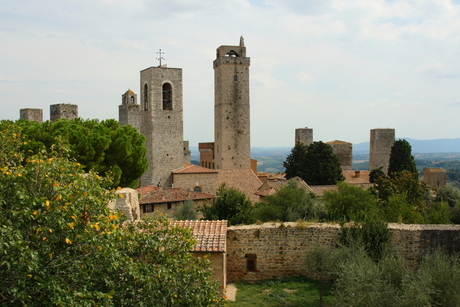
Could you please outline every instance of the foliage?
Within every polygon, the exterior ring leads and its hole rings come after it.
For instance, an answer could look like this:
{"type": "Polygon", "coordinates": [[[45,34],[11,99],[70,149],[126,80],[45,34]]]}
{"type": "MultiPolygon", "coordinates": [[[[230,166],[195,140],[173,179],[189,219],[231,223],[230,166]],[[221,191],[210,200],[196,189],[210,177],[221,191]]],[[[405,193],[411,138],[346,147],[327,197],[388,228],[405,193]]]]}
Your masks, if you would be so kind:
{"type": "Polygon", "coordinates": [[[338,262],[339,250],[327,248],[323,246],[316,245],[313,250],[306,255],[305,260],[305,264],[308,271],[312,273],[314,278],[318,281],[319,285],[319,307],[324,306],[323,301],[324,289],[325,285],[332,281],[334,279],[336,271],[336,267],[338,262]]]}
{"type": "Polygon", "coordinates": [[[393,253],[385,253],[379,262],[375,262],[361,249],[355,247],[349,257],[340,263],[338,272],[339,276],[335,284],[335,297],[337,306],[377,306],[388,307],[411,306],[415,307],[424,306],[459,306],[460,298],[460,262],[457,256],[450,256],[438,250],[424,258],[418,270],[412,270],[401,255],[393,253]]]}
{"type": "Polygon", "coordinates": [[[365,215],[371,212],[375,212],[377,209],[377,199],[370,191],[362,188],[345,183],[337,183],[337,191],[334,190],[324,191],[324,200],[327,211],[328,219],[335,221],[343,221],[347,222],[353,220],[359,220],[365,215]]]}
{"type": "Polygon", "coordinates": [[[387,223],[382,220],[378,215],[369,215],[364,217],[361,221],[350,225],[342,225],[342,232],[340,238],[340,242],[345,246],[349,247],[362,246],[363,250],[368,254],[370,258],[376,261],[380,260],[390,246],[390,235],[387,223]]]}
{"type": "Polygon", "coordinates": [[[214,306],[221,305],[215,285],[209,281],[210,271],[208,261],[195,258],[188,252],[195,242],[189,231],[171,226],[167,220],[160,219],[136,223],[125,223],[119,213],[109,211],[106,204],[116,194],[105,189],[110,179],[101,177],[91,171],[86,173],[79,163],[70,161],[56,154],[52,157],[45,151],[24,159],[19,147],[22,143],[17,127],[11,126],[0,132],[0,188],[0,275],[2,279],[0,290],[0,305],[17,306],[214,306]]]}
{"type": "Polygon", "coordinates": [[[297,142],[283,163],[283,165],[285,168],[286,179],[290,179],[295,177],[299,177],[303,179],[305,176],[305,169],[307,150],[307,146],[301,142],[297,142]]]}
{"type": "Polygon", "coordinates": [[[325,143],[318,141],[319,142],[314,142],[308,146],[306,160],[306,171],[305,178],[302,177],[309,185],[333,185],[340,181],[344,180],[342,173],[342,171],[338,157],[334,153],[331,146],[325,143]]]}
{"type": "Polygon", "coordinates": [[[406,171],[410,173],[417,174],[417,170],[414,158],[411,153],[411,146],[405,139],[395,140],[391,149],[389,162],[388,173],[389,177],[394,177],[394,173],[398,173],[404,171],[406,171]]]}
{"type": "MultiPolygon", "coordinates": [[[[251,283],[240,281],[236,284],[238,289],[235,302],[228,302],[229,306],[247,307],[260,306],[290,306],[317,307],[319,303],[318,296],[318,289],[317,282],[308,278],[299,276],[277,280],[267,280],[251,283]]],[[[325,285],[323,300],[325,304],[332,307],[333,301],[330,285],[325,285]]]]}
{"type": "Polygon", "coordinates": [[[445,186],[441,187],[437,190],[436,194],[435,201],[440,202],[447,202],[450,207],[459,207],[460,205],[460,189],[450,186],[445,186]]]}
{"type": "Polygon", "coordinates": [[[231,187],[227,187],[223,183],[219,188],[215,196],[217,196],[212,205],[207,206],[203,206],[200,210],[203,214],[204,219],[211,220],[228,220],[228,225],[249,224],[253,221],[251,215],[252,203],[245,194],[231,187]]]}
{"type": "Polygon", "coordinates": [[[340,181],[344,180],[338,157],[335,155],[331,146],[320,141],[318,142],[314,142],[307,146],[299,142],[295,146],[287,157],[283,165],[286,169],[286,178],[289,179],[298,176],[310,185],[333,185],[340,181]]]}
{"type": "Polygon", "coordinates": [[[195,208],[195,204],[193,200],[189,199],[188,198],[178,210],[175,217],[176,220],[196,220],[197,216],[195,208]]]}
{"type": "Polygon", "coordinates": [[[287,181],[286,185],[282,187],[275,193],[264,198],[264,200],[256,204],[252,211],[253,219],[265,222],[271,221],[292,222],[301,219],[313,218],[315,216],[313,200],[313,196],[308,193],[304,188],[298,186],[297,181],[293,179],[287,181]]]}
{"type": "Polygon", "coordinates": [[[37,154],[45,148],[50,153],[52,149],[58,150],[57,145],[65,147],[70,158],[74,159],[81,164],[86,172],[92,170],[103,176],[112,175],[112,187],[137,187],[138,180],[148,167],[148,162],[146,156],[145,137],[141,135],[132,126],[119,126],[118,122],[112,119],[99,122],[98,120],[84,120],[80,118],[69,120],[62,119],[55,122],[46,121],[42,123],[25,120],[20,120],[14,123],[7,121],[0,121],[0,130],[9,125],[19,126],[23,142],[21,148],[27,157],[37,154]]]}
{"type": "Polygon", "coordinates": [[[384,171],[383,170],[383,166],[381,166],[377,168],[370,171],[369,178],[370,183],[376,183],[378,178],[382,177],[386,177],[386,175],[384,171]]]}

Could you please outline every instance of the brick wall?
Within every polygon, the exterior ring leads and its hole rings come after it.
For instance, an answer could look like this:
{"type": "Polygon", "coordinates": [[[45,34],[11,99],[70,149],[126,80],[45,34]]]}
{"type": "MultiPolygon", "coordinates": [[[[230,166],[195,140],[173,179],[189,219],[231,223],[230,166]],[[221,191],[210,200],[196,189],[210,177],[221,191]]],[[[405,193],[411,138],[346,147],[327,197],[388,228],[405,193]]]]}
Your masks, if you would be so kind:
{"type": "MultiPolygon", "coordinates": [[[[280,278],[300,274],[307,274],[303,260],[306,254],[313,249],[315,245],[320,245],[335,248],[339,242],[339,236],[341,232],[340,226],[335,224],[309,224],[285,223],[281,226],[276,223],[268,223],[261,225],[234,226],[228,229],[227,236],[227,282],[233,282],[240,279],[251,281],[280,278]]],[[[415,267],[420,259],[425,255],[431,252],[438,246],[449,252],[460,252],[460,225],[414,225],[390,224],[391,241],[394,247],[402,252],[406,259],[415,267]]]]}

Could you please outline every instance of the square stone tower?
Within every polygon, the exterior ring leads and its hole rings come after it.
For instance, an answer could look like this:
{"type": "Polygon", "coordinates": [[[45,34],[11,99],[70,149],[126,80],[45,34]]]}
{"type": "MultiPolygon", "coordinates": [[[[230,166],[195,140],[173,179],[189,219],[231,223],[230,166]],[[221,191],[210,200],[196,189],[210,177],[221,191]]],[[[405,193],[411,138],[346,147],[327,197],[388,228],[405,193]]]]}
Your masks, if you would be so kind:
{"type": "Polygon", "coordinates": [[[395,129],[387,128],[379,128],[370,130],[370,147],[369,166],[369,170],[372,170],[381,166],[383,166],[383,170],[386,175],[388,173],[389,161],[390,157],[391,149],[395,140],[395,129]]]}
{"type": "Polygon", "coordinates": [[[220,46],[217,50],[217,57],[213,64],[215,74],[215,134],[214,138],[215,142],[215,169],[249,169],[251,164],[250,159],[250,110],[249,87],[249,74],[250,58],[246,56],[246,49],[243,38],[241,36],[239,46],[220,46]]]}
{"type": "Polygon", "coordinates": [[[53,104],[55,105],[50,105],[50,119],[51,121],[55,121],[58,119],[69,119],[78,118],[78,105],[70,104],[53,104]]]}
{"type": "Polygon", "coordinates": [[[163,66],[159,67],[151,67],[141,71],[140,76],[141,95],[140,116],[141,120],[140,131],[146,138],[147,156],[149,163],[149,168],[141,178],[141,186],[150,185],[155,185],[165,188],[171,187],[172,183],[172,171],[179,168],[183,167],[184,159],[183,124],[182,79],[182,69],[176,68],[169,68],[163,66]]]}
{"type": "Polygon", "coordinates": [[[38,122],[38,123],[42,123],[43,121],[43,109],[27,108],[25,109],[20,109],[20,119],[25,119],[38,122]]]}
{"type": "Polygon", "coordinates": [[[120,125],[130,125],[135,128],[140,133],[140,106],[137,102],[137,95],[133,91],[129,90],[122,95],[122,103],[119,107],[119,121],[120,125]]]}
{"type": "Polygon", "coordinates": [[[304,128],[299,128],[295,129],[295,143],[294,145],[298,143],[296,142],[300,142],[307,146],[313,143],[313,129],[306,127],[304,128]]]}
{"type": "Polygon", "coordinates": [[[332,148],[334,153],[338,156],[342,170],[343,171],[348,171],[352,170],[352,143],[336,140],[335,141],[327,142],[326,144],[330,145],[332,148]]]}

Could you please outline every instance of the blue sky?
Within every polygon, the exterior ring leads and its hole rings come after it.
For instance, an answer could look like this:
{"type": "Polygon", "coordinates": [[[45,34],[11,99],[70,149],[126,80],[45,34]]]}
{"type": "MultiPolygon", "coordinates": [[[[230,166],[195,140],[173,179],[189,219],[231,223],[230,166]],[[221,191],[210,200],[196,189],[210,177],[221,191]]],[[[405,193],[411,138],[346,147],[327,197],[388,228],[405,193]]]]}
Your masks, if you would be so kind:
{"type": "Polygon", "coordinates": [[[118,118],[118,106],[121,102],[121,95],[129,88],[139,94],[139,70],[158,65],[156,53],[161,47],[167,66],[183,68],[184,93],[184,137],[192,146],[213,140],[214,83],[212,62],[215,58],[215,49],[221,45],[237,45],[242,34],[246,40],[247,56],[251,57],[251,146],[280,147],[294,146],[294,129],[304,127],[314,128],[314,140],[330,141],[339,140],[357,143],[368,141],[370,128],[395,128],[397,136],[419,139],[460,138],[460,1],[442,0],[371,0],[225,0],[172,0],[166,1],[128,0],[86,0],[72,1],[50,0],[1,0],[0,5],[0,119],[18,119],[20,108],[43,108],[45,119],[49,119],[49,105],[59,103],[78,103],[80,116],[84,118],[118,118]]]}

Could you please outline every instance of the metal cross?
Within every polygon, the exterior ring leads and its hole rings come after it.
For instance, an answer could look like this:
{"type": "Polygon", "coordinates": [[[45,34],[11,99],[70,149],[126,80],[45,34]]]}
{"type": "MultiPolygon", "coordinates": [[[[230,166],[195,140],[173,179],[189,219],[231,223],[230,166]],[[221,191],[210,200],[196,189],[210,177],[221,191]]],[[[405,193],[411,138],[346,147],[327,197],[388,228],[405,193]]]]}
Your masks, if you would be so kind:
{"type": "Polygon", "coordinates": [[[161,51],[161,49],[158,50],[160,51],[155,53],[159,54],[159,57],[155,59],[159,60],[159,66],[157,67],[161,67],[161,61],[166,59],[162,57],[162,53],[163,54],[165,53],[161,51]]]}

